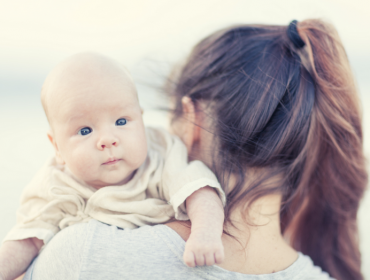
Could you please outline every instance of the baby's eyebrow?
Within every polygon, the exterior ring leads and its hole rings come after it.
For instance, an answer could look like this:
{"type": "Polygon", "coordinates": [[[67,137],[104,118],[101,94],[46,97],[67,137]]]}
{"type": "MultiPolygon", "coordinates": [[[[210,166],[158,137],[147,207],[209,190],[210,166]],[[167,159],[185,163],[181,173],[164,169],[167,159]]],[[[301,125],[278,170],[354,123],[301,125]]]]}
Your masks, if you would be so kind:
{"type": "Polygon", "coordinates": [[[77,114],[79,115],[75,115],[67,117],[66,122],[68,123],[76,121],[83,118],[84,114],[77,114]]]}
{"type": "MultiPolygon", "coordinates": [[[[117,106],[116,108],[110,109],[110,111],[117,112],[117,114],[129,114],[137,110],[137,105],[132,103],[127,103],[129,104],[125,104],[117,106]]],[[[66,122],[68,123],[72,122],[77,121],[84,118],[86,114],[74,112],[73,114],[70,114],[70,116],[66,117],[66,122]]]]}

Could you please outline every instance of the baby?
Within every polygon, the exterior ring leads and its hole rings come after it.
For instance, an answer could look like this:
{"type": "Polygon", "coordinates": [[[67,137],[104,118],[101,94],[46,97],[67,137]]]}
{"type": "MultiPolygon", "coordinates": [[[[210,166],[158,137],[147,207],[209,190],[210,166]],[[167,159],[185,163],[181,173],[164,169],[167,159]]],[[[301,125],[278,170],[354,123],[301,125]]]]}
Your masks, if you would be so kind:
{"type": "Polygon", "coordinates": [[[22,195],[20,208],[17,215],[17,225],[9,232],[0,250],[0,279],[13,279],[24,271],[42,247],[60,230],[70,225],[94,219],[122,228],[133,228],[149,224],[163,223],[173,218],[183,220],[190,219],[192,223],[190,236],[186,244],[183,261],[189,266],[202,265],[212,265],[223,261],[224,256],[221,238],[223,227],[223,207],[225,196],[215,176],[202,162],[195,161],[188,163],[186,146],[177,137],[159,129],[144,128],[142,114],[134,84],[129,74],[122,66],[108,58],[94,54],[79,54],[69,58],[57,66],[48,76],[43,86],[41,97],[43,106],[51,128],[48,137],[55,150],[55,158],[48,162],[25,189],[22,195]]]}

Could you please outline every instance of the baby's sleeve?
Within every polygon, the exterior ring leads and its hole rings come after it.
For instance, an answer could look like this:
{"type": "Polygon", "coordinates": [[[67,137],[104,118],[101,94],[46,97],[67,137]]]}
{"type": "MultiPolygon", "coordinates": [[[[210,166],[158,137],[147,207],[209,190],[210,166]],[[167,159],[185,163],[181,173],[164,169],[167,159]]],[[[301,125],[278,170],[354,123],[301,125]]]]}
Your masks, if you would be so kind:
{"type": "Polygon", "coordinates": [[[164,199],[171,204],[175,213],[175,218],[179,220],[187,220],[189,218],[186,212],[185,201],[191,194],[203,187],[209,186],[216,190],[224,206],[226,203],[226,197],[224,192],[214,173],[201,161],[197,161],[188,162],[188,156],[186,147],[182,141],[176,136],[170,134],[163,130],[154,130],[149,133],[155,134],[156,143],[163,151],[163,169],[161,173],[161,179],[159,183],[160,191],[162,195],[162,199],[164,199]]]}
{"type": "Polygon", "coordinates": [[[3,241],[16,240],[20,240],[35,237],[41,240],[46,244],[59,230],[58,224],[63,216],[61,209],[51,201],[47,188],[50,182],[50,170],[47,164],[41,169],[23,191],[20,202],[20,206],[17,212],[17,224],[12,228],[3,241]]]}

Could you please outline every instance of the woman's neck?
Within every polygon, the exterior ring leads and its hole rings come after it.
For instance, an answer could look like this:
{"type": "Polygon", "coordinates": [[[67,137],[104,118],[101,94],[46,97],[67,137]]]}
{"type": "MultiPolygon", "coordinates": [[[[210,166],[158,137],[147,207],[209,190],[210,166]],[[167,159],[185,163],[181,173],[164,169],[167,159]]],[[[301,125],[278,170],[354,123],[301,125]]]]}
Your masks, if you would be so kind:
{"type": "MultiPolygon", "coordinates": [[[[245,201],[232,209],[229,217],[230,223],[226,224],[225,231],[229,234],[223,234],[222,239],[225,252],[225,261],[219,266],[227,270],[247,274],[268,274],[283,270],[290,266],[298,257],[297,252],[286,243],[281,233],[280,220],[280,213],[282,194],[270,194],[259,198],[247,207],[245,201]]],[[[172,222],[167,225],[176,231],[185,241],[189,238],[190,232],[190,226],[180,222],[172,222]]],[[[262,170],[258,171],[254,170],[249,172],[244,188],[249,188],[251,184],[263,174],[260,172],[270,172],[272,170],[262,170]]],[[[277,175],[265,181],[264,186],[274,187],[282,183],[282,177],[277,175]]],[[[229,180],[230,185],[234,185],[235,178],[231,177],[229,180]]]]}
{"type": "Polygon", "coordinates": [[[237,207],[233,210],[230,216],[231,223],[228,224],[225,229],[231,236],[223,235],[223,241],[225,249],[225,261],[220,267],[233,271],[249,274],[267,274],[283,270],[292,264],[298,257],[297,252],[286,243],[281,234],[280,221],[280,215],[281,195],[277,194],[271,194],[258,199],[245,210],[245,205],[237,207]]]}

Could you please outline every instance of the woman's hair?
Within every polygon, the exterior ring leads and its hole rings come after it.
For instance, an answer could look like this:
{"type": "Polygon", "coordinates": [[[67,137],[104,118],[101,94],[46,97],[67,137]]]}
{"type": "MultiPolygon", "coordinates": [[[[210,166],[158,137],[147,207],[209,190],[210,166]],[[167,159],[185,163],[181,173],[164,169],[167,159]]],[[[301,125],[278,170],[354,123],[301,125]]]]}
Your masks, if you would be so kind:
{"type": "Polygon", "coordinates": [[[358,97],[355,84],[344,48],[334,27],[320,20],[305,20],[297,24],[299,34],[306,45],[303,49],[296,49],[287,36],[287,26],[241,25],[216,32],[196,45],[174,84],[169,90],[175,102],[175,119],[182,114],[181,98],[189,96],[197,108],[198,101],[209,105],[212,111],[213,129],[216,144],[212,167],[228,195],[228,203],[225,210],[226,222],[230,222],[229,214],[233,208],[242,203],[249,205],[259,197],[276,192],[282,193],[281,224],[283,234],[288,235],[292,246],[312,258],[314,263],[337,279],[363,279],[361,272],[361,258],[359,250],[356,218],[359,205],[367,183],[367,176],[363,151],[361,121],[358,97]],[[267,168],[270,178],[277,174],[283,175],[283,181],[276,187],[262,187],[269,177],[259,178],[247,191],[244,187],[249,169],[267,168]],[[237,179],[234,188],[228,192],[227,180],[232,173],[237,179]]]}

